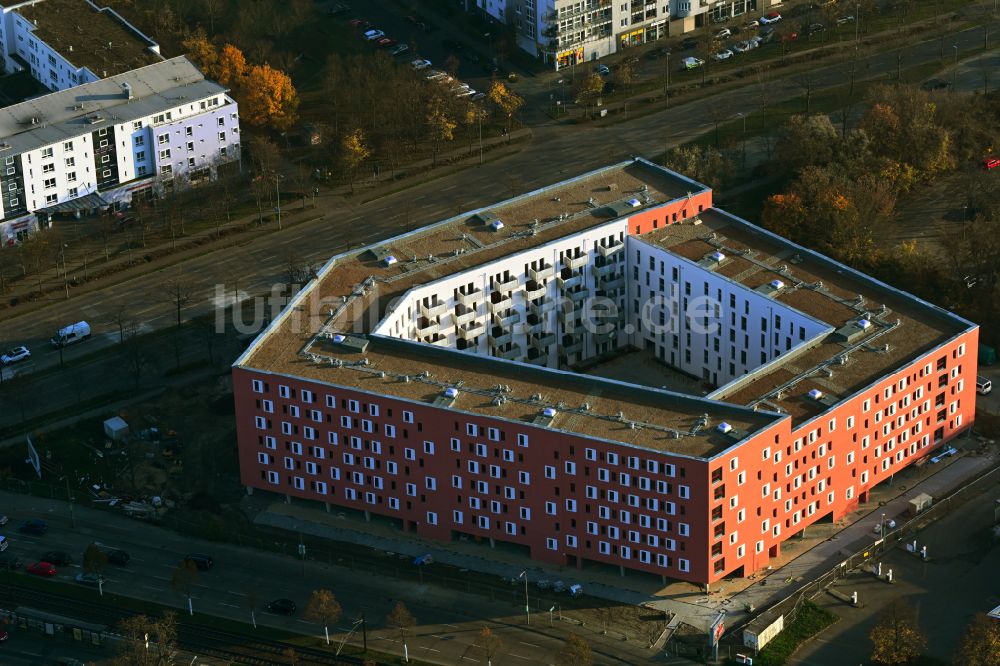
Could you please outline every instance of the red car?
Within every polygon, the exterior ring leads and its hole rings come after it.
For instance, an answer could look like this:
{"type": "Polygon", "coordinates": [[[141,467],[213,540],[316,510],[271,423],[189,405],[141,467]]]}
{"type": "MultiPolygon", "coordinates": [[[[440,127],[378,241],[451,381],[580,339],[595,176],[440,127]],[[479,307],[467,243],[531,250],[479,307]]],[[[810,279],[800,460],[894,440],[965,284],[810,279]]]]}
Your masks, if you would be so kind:
{"type": "Polygon", "coordinates": [[[397,41],[391,38],[387,37],[383,37],[378,39],[376,43],[378,47],[382,48],[386,48],[396,45],[397,41]]]}
{"type": "Polygon", "coordinates": [[[56,575],[56,568],[53,564],[43,561],[42,561],[31,564],[26,570],[26,572],[33,575],[50,577],[56,575]]]}
{"type": "Polygon", "coordinates": [[[1000,158],[994,157],[990,157],[983,160],[982,165],[985,170],[991,170],[1000,167],[1000,158]]]}
{"type": "Polygon", "coordinates": [[[371,25],[369,21],[365,19],[360,18],[356,18],[349,21],[349,24],[354,28],[358,29],[362,29],[366,28],[371,25]]]}
{"type": "Polygon", "coordinates": [[[781,42],[787,42],[796,41],[798,37],[797,32],[792,32],[781,35],[781,42]]]}

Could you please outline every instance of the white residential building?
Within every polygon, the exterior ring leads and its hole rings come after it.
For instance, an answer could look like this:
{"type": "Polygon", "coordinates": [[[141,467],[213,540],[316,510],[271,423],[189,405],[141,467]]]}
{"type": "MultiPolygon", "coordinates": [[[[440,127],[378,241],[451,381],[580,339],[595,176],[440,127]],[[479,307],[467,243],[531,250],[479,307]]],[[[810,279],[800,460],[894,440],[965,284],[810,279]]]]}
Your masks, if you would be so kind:
{"type": "Polygon", "coordinates": [[[240,148],[238,107],[225,87],[206,79],[186,57],[176,57],[0,109],[0,244],[9,246],[41,224],[46,225],[57,215],[79,215],[131,202],[133,198],[173,187],[178,178],[185,183],[211,179],[220,165],[239,160],[240,148]]]}

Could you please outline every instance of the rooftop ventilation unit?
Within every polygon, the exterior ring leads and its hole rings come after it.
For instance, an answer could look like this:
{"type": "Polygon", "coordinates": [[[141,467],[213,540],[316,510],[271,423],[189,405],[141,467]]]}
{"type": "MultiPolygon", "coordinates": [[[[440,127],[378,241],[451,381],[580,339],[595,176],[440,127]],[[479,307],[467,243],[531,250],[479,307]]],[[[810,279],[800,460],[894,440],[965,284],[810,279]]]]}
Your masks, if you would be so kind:
{"type": "Polygon", "coordinates": [[[638,198],[632,198],[626,201],[626,203],[632,208],[638,208],[642,205],[638,198]]]}
{"type": "Polygon", "coordinates": [[[755,291],[766,296],[773,296],[786,287],[785,283],[779,279],[774,279],[768,283],[758,286],[755,291]]]}
{"type": "Polygon", "coordinates": [[[123,96],[128,100],[133,100],[133,91],[131,85],[127,82],[123,82],[121,85],[123,96]]]}
{"type": "Polygon", "coordinates": [[[442,406],[449,407],[453,405],[459,394],[458,388],[450,387],[444,391],[443,395],[438,396],[434,401],[434,406],[442,406]]]}
{"type": "Polygon", "coordinates": [[[445,390],[445,396],[452,398],[457,398],[458,394],[458,389],[454,388],[455,387],[451,387],[445,390]]]}
{"type": "Polygon", "coordinates": [[[702,260],[698,262],[698,265],[704,268],[711,270],[717,268],[726,259],[726,255],[718,250],[716,250],[704,256],[702,260]]]}
{"type": "Polygon", "coordinates": [[[872,327],[871,321],[865,317],[859,317],[858,319],[850,321],[836,331],[835,335],[840,341],[852,344],[867,335],[872,327]]]}
{"type": "Polygon", "coordinates": [[[557,415],[555,414],[557,413],[555,409],[550,407],[551,408],[545,408],[543,411],[543,416],[544,416],[548,418],[553,418],[557,415]]]}
{"type": "Polygon", "coordinates": [[[490,226],[495,222],[499,222],[500,220],[499,216],[492,210],[484,210],[475,214],[472,219],[480,223],[485,226],[490,226]]]}
{"type": "Polygon", "coordinates": [[[770,286],[776,290],[782,289],[785,286],[783,281],[776,279],[770,282],[770,286]]]}
{"type": "Polygon", "coordinates": [[[334,344],[338,344],[342,343],[346,340],[346,336],[345,336],[341,334],[336,334],[332,336],[332,341],[334,344]]]}
{"type": "Polygon", "coordinates": [[[814,400],[820,400],[823,396],[823,392],[817,389],[811,389],[808,393],[809,397],[814,400]]]}
{"type": "Polygon", "coordinates": [[[551,407],[549,407],[542,410],[543,411],[533,419],[533,425],[549,426],[557,415],[558,413],[556,409],[551,407]]]}
{"type": "Polygon", "coordinates": [[[836,405],[837,399],[833,396],[828,395],[822,391],[814,388],[808,391],[806,395],[808,399],[826,407],[832,407],[836,405]]]}
{"type": "Polygon", "coordinates": [[[399,262],[393,255],[387,255],[381,262],[387,267],[391,266],[399,262]]]}
{"type": "Polygon", "coordinates": [[[861,318],[857,321],[857,325],[861,330],[867,330],[871,325],[869,320],[861,318]]]}
{"type": "Polygon", "coordinates": [[[320,338],[316,341],[321,347],[325,347],[329,350],[339,354],[348,353],[364,353],[367,349],[369,342],[367,338],[363,336],[336,333],[326,338],[320,338]]]}
{"type": "Polygon", "coordinates": [[[725,422],[721,422],[717,427],[718,432],[723,433],[721,434],[726,434],[730,433],[733,429],[731,425],[725,422]]]}
{"type": "Polygon", "coordinates": [[[503,222],[499,220],[493,220],[489,225],[493,231],[498,231],[504,228],[503,222]]]}

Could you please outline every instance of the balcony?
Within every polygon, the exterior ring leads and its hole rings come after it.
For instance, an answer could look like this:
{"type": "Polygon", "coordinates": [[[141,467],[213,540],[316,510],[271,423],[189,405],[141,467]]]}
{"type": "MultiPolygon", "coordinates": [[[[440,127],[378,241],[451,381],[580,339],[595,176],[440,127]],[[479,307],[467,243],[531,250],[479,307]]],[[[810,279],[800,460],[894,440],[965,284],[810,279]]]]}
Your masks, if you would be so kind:
{"type": "Polygon", "coordinates": [[[624,276],[620,274],[616,276],[606,278],[601,282],[600,287],[607,290],[613,290],[623,288],[625,285],[625,280],[624,276]]]}
{"type": "Polygon", "coordinates": [[[457,302],[467,307],[472,307],[473,303],[479,300],[482,300],[483,296],[482,291],[478,289],[468,294],[458,293],[456,297],[457,302]]]}
{"type": "Polygon", "coordinates": [[[566,354],[580,353],[583,349],[583,343],[580,338],[568,335],[564,335],[560,344],[561,353],[566,354]]]}
{"type": "Polygon", "coordinates": [[[595,343],[599,344],[612,341],[612,339],[617,337],[616,331],[612,330],[612,331],[601,333],[595,333],[593,337],[595,342],[595,343]]]}
{"type": "Polygon", "coordinates": [[[578,257],[572,258],[567,257],[563,259],[563,265],[573,270],[578,269],[586,265],[590,261],[590,257],[588,254],[584,254],[578,257]]]}
{"type": "Polygon", "coordinates": [[[621,264],[615,263],[608,263],[602,266],[594,265],[590,267],[593,274],[599,277],[606,277],[618,272],[621,264]]]}
{"type": "Polygon", "coordinates": [[[544,330],[545,326],[543,321],[538,320],[533,323],[530,322],[523,325],[522,328],[522,332],[529,335],[540,334],[544,330]]]}
{"type": "Polygon", "coordinates": [[[526,305],[526,309],[529,314],[541,318],[545,316],[546,308],[546,304],[536,304],[529,301],[526,305]]]}
{"type": "Polygon", "coordinates": [[[552,277],[554,274],[554,267],[550,265],[540,267],[537,269],[529,269],[528,274],[530,279],[536,282],[540,282],[545,279],[552,277]]]}
{"type": "Polygon", "coordinates": [[[568,297],[576,303],[578,303],[592,296],[591,291],[587,289],[583,289],[579,291],[569,292],[568,297]]]}
{"type": "Polygon", "coordinates": [[[454,322],[456,326],[462,326],[475,319],[476,317],[476,311],[470,310],[462,314],[458,314],[454,315],[454,322]]]}
{"type": "Polygon", "coordinates": [[[519,282],[518,278],[513,278],[503,282],[494,283],[494,289],[502,294],[508,293],[514,290],[518,286],[519,282]]]}
{"type": "Polygon", "coordinates": [[[503,332],[498,334],[491,334],[488,339],[491,346],[498,347],[506,345],[512,342],[512,334],[509,332],[503,332]]]}
{"type": "Polygon", "coordinates": [[[536,357],[524,359],[525,362],[531,364],[538,366],[545,366],[548,360],[547,356],[541,355],[536,357]]]}
{"type": "Polygon", "coordinates": [[[547,290],[546,286],[535,282],[530,282],[525,286],[524,297],[525,299],[530,301],[544,296],[547,290]]]}
{"type": "Polygon", "coordinates": [[[533,346],[539,349],[550,346],[556,343],[556,336],[552,333],[547,333],[531,340],[533,346]]]}
{"type": "Polygon", "coordinates": [[[563,289],[567,289],[581,285],[583,282],[583,277],[580,275],[572,275],[572,276],[565,278],[561,276],[556,278],[559,288],[563,289]]]}
{"type": "Polygon", "coordinates": [[[624,247],[623,243],[619,242],[615,242],[615,243],[607,247],[600,245],[597,246],[597,250],[599,255],[606,258],[622,250],[624,247]]]}
{"type": "Polygon", "coordinates": [[[576,323],[578,318],[579,312],[575,309],[568,309],[560,308],[557,313],[557,318],[559,322],[567,325],[576,323]]]}
{"type": "Polygon", "coordinates": [[[510,349],[506,351],[497,352],[497,356],[506,360],[520,360],[523,354],[520,346],[516,345],[510,349]]]}
{"type": "Polygon", "coordinates": [[[499,314],[494,314],[494,323],[499,326],[510,329],[521,320],[521,314],[515,311],[503,316],[499,314]]]}
{"type": "Polygon", "coordinates": [[[512,306],[512,299],[510,296],[500,297],[495,291],[494,294],[491,298],[488,304],[489,313],[495,313],[510,309],[512,306]]]}
{"type": "Polygon", "coordinates": [[[428,306],[421,304],[420,307],[420,312],[423,317],[430,319],[445,313],[448,308],[447,304],[443,302],[428,306]]]}
{"type": "Polygon", "coordinates": [[[469,341],[480,336],[486,332],[485,324],[477,322],[470,325],[458,327],[457,331],[458,337],[464,340],[469,341]]]}
{"type": "Polygon", "coordinates": [[[438,333],[441,329],[440,324],[436,321],[427,321],[417,325],[416,332],[417,337],[424,338],[438,333]]]}

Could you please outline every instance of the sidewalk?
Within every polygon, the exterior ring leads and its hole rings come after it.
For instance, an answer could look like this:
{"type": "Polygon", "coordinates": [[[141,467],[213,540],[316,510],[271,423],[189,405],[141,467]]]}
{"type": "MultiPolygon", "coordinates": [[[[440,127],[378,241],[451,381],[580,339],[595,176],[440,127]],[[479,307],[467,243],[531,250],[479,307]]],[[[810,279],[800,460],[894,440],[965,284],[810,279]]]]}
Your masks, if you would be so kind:
{"type": "Polygon", "coordinates": [[[413,534],[405,534],[378,520],[368,523],[335,509],[332,514],[298,503],[270,502],[255,519],[255,524],[302,532],[318,537],[364,545],[413,557],[430,553],[439,562],[499,577],[516,578],[527,566],[530,580],[546,579],[583,584],[586,594],[631,605],[641,605],[674,614],[685,623],[705,632],[720,611],[727,612],[727,626],[734,626],[749,618],[744,604],[752,604],[759,610],[783,599],[814,578],[828,571],[844,558],[874,541],[871,516],[893,518],[905,513],[908,501],[920,493],[938,497],[1000,463],[995,449],[987,456],[963,455],[947,464],[925,466],[897,479],[893,487],[877,487],[868,503],[836,524],[809,526],[805,541],[815,541],[817,531],[822,535],[817,544],[802,553],[796,553],[799,538],[784,542],[782,559],[795,558],[768,573],[764,580],[728,579],[713,586],[713,593],[705,594],[698,586],[675,582],[665,587],[651,581],[653,577],[633,573],[620,577],[606,570],[558,568],[528,560],[519,552],[465,542],[444,543],[422,539],[413,534]]]}

